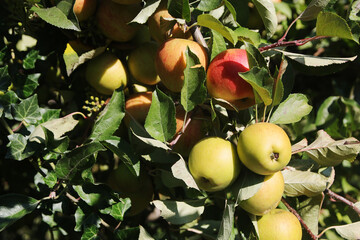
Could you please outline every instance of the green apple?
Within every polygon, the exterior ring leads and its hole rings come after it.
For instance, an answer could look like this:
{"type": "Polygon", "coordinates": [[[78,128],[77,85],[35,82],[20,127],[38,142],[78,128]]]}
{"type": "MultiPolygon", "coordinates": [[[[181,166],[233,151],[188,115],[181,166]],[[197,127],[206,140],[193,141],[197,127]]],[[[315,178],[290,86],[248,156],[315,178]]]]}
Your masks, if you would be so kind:
{"type": "Polygon", "coordinates": [[[190,172],[194,178],[195,181],[200,189],[210,192],[220,191],[224,189],[232,183],[238,177],[240,170],[240,162],[236,153],[236,148],[230,141],[217,137],[207,137],[195,144],[190,153],[188,163],[190,172]]]}
{"type": "Polygon", "coordinates": [[[285,210],[281,209],[273,209],[268,213],[259,218],[257,222],[258,227],[259,237],[262,240],[302,240],[302,230],[301,225],[299,221],[295,215],[285,210]]]}
{"type": "Polygon", "coordinates": [[[246,200],[241,201],[239,204],[241,208],[250,213],[256,215],[263,215],[276,208],[280,201],[284,192],[284,179],[281,170],[273,174],[265,176],[264,181],[259,191],[255,193],[255,195],[250,198],[246,200]]]}
{"type": "Polygon", "coordinates": [[[128,215],[135,215],[143,211],[149,205],[150,201],[152,201],[154,193],[152,182],[150,177],[147,173],[145,169],[143,169],[141,164],[141,169],[139,177],[135,176],[128,168],[125,164],[121,163],[117,169],[113,170],[110,174],[108,178],[108,184],[111,188],[119,193],[120,197],[125,198],[131,198],[131,207],[128,215]]]}
{"type": "Polygon", "coordinates": [[[157,73],[155,65],[155,61],[158,45],[154,42],[147,42],[134,49],[129,55],[127,63],[131,74],[135,79],[141,83],[149,85],[155,85],[160,81],[160,77],[157,73]]]}
{"type": "Polygon", "coordinates": [[[262,122],[260,123],[256,123],[245,128],[245,130],[240,134],[237,145],[237,151],[240,159],[245,166],[255,173],[262,175],[267,175],[272,174],[284,168],[289,163],[291,156],[291,143],[285,131],[280,127],[271,123],[262,122]]]}
{"type": "Polygon", "coordinates": [[[106,52],[96,57],[88,62],[85,73],[85,77],[88,83],[98,92],[105,95],[111,95],[114,90],[122,86],[126,86],[127,82],[127,74],[124,66],[120,60],[113,54],[109,52],[106,52]]]}

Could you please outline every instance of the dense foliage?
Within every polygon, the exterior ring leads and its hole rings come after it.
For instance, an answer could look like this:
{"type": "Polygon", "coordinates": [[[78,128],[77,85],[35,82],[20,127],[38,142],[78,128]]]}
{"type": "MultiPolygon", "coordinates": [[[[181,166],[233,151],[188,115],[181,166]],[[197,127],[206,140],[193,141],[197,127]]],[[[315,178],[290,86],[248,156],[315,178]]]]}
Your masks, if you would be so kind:
{"type": "MultiPolygon", "coordinates": [[[[360,74],[359,70],[360,0],[285,0],[281,1],[261,0],[244,1],[234,0],[191,0],[184,1],[168,0],[166,5],[158,0],[137,1],[132,9],[107,0],[92,1],[97,5],[85,15],[80,15],[74,8],[75,0],[4,0],[0,9],[0,168],[0,239],[254,239],[258,238],[257,217],[244,211],[239,205],[256,194],[263,184],[264,176],[256,174],[243,166],[231,185],[219,191],[205,191],[200,189],[188,167],[189,152],[194,144],[201,139],[210,136],[229,140],[235,147],[241,133],[249,124],[266,121],[280,126],[289,136],[292,146],[291,161],[281,172],[284,178],[284,193],[278,208],[291,211],[302,222],[302,239],[360,239],[360,141],[360,74]],[[251,85],[254,104],[243,109],[224,99],[210,96],[206,83],[206,57],[209,64],[221,52],[233,48],[246,50],[250,70],[238,75],[251,85]],[[201,51],[186,47],[182,84],[179,91],[172,90],[174,77],[167,83],[151,71],[139,76],[146,78],[144,85],[136,75],[155,61],[149,56],[170,36],[197,42],[205,49],[203,59],[201,51]],[[160,19],[161,35],[156,35],[150,19],[161,7],[170,13],[160,19]],[[106,51],[115,71],[108,73],[93,61],[106,51]],[[146,108],[136,108],[131,112],[131,100],[136,94],[141,95],[140,103],[146,108]],[[104,1],[110,4],[104,15],[98,12],[104,1]],[[96,77],[110,79],[110,85],[96,83],[96,77]],[[151,50],[132,51],[147,43],[151,50]],[[127,22],[124,26],[112,22],[122,18],[127,22]],[[132,62],[137,55],[145,60],[140,63],[132,62]],[[117,8],[124,12],[111,18],[117,8]]],[[[166,57],[170,63],[179,43],[166,57]]]]}

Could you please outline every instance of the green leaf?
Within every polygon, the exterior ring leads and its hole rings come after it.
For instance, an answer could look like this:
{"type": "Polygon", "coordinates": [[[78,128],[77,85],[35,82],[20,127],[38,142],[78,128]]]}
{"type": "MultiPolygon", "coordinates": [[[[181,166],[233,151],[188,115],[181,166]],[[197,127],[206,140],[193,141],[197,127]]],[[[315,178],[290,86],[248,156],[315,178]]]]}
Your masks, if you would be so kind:
{"type": "Polygon", "coordinates": [[[303,21],[308,21],[316,19],[316,18],[320,12],[321,11],[327,6],[330,1],[331,0],[312,0],[305,10],[300,14],[300,19],[303,21]]]}
{"type": "Polygon", "coordinates": [[[219,232],[216,239],[219,240],[227,240],[232,239],[231,236],[233,234],[234,226],[234,222],[235,204],[233,203],[226,203],[220,227],[219,232]]]}
{"type": "Polygon", "coordinates": [[[39,122],[39,123],[43,123],[54,119],[60,118],[60,115],[61,109],[52,109],[44,108],[40,108],[40,111],[42,118],[39,122]]]}
{"type": "Polygon", "coordinates": [[[1,195],[0,198],[0,232],[4,230],[5,228],[26,215],[32,212],[37,206],[39,202],[39,201],[35,199],[25,195],[17,194],[10,193],[10,194],[1,195]]]}
{"type": "Polygon", "coordinates": [[[99,228],[98,230],[97,226],[93,225],[85,228],[83,233],[81,237],[81,240],[96,240],[101,238],[98,236],[99,228]]]}
{"type": "Polygon", "coordinates": [[[359,233],[360,225],[360,221],[340,226],[337,226],[333,227],[340,236],[345,239],[360,239],[360,231],[359,233]]]}
{"type": "Polygon", "coordinates": [[[212,36],[211,47],[211,54],[210,61],[220,53],[226,50],[226,43],[222,35],[216,31],[212,30],[211,31],[212,36]]]}
{"type": "Polygon", "coordinates": [[[73,188],[76,191],[80,198],[90,206],[95,206],[100,209],[105,209],[103,208],[110,206],[109,202],[111,198],[111,190],[108,185],[102,184],[96,184],[88,183],[88,182],[81,185],[74,185],[73,188]]]}
{"type": "Polygon", "coordinates": [[[26,98],[30,96],[34,93],[34,91],[39,85],[38,81],[41,75],[42,74],[37,73],[35,74],[30,74],[25,76],[21,75],[17,77],[14,81],[14,85],[16,89],[17,94],[21,97],[26,98]]]}
{"type": "Polygon", "coordinates": [[[86,210],[85,213],[81,207],[78,207],[76,210],[75,215],[75,219],[76,225],[74,229],[76,231],[81,231],[83,228],[84,230],[90,226],[96,226],[97,228],[100,227],[101,219],[93,212],[89,212],[89,214],[86,210]]]}
{"type": "Polygon", "coordinates": [[[282,59],[279,70],[278,70],[276,78],[274,78],[274,82],[273,99],[273,103],[272,101],[273,106],[276,106],[281,103],[282,100],[284,96],[284,86],[282,80],[284,74],[288,65],[287,61],[284,59],[282,59]]]}
{"type": "Polygon", "coordinates": [[[300,121],[303,117],[307,115],[311,112],[312,108],[309,104],[308,106],[308,100],[306,96],[302,94],[290,94],[286,100],[281,103],[272,115],[270,119],[271,124],[272,123],[279,124],[285,124],[294,123],[300,121]]]}
{"type": "Polygon", "coordinates": [[[268,39],[272,37],[276,31],[277,26],[278,22],[276,12],[274,5],[274,3],[270,0],[252,0],[262,19],[264,23],[267,33],[266,35],[268,39]]]}
{"type": "Polygon", "coordinates": [[[47,176],[43,178],[45,183],[49,188],[53,188],[57,182],[57,177],[55,173],[55,172],[52,171],[50,172],[46,175],[47,176]]]}
{"type": "Polygon", "coordinates": [[[180,158],[177,162],[172,165],[171,170],[172,173],[174,178],[181,180],[185,183],[187,187],[199,190],[199,189],[194,179],[190,173],[187,167],[186,163],[183,158],[179,155],[177,155],[181,157],[180,158]]]}
{"type": "Polygon", "coordinates": [[[110,137],[120,126],[121,122],[125,115],[125,98],[123,90],[118,89],[113,92],[110,101],[99,115],[96,121],[91,134],[89,138],[95,141],[101,141],[106,139],[110,137]]]}
{"type": "Polygon", "coordinates": [[[119,157],[122,161],[134,175],[139,176],[140,168],[140,161],[134,150],[133,150],[131,145],[123,139],[117,138],[118,137],[113,137],[111,138],[106,140],[102,142],[103,145],[109,149],[119,157]]]}
{"type": "Polygon", "coordinates": [[[11,84],[11,78],[8,72],[8,67],[6,64],[5,66],[0,68],[0,91],[1,91],[5,92],[11,84]]]}
{"type": "Polygon", "coordinates": [[[197,7],[198,10],[203,11],[209,11],[213,10],[217,8],[221,5],[222,1],[220,0],[201,0],[197,7]]]}
{"type": "Polygon", "coordinates": [[[152,137],[160,141],[165,142],[172,138],[176,131],[175,108],[174,101],[173,103],[172,99],[160,90],[156,89],[152,95],[152,100],[150,108],[147,116],[145,122],[145,128],[152,137]]]}
{"type": "Polygon", "coordinates": [[[248,42],[252,44],[257,47],[258,47],[261,42],[261,37],[259,33],[251,30],[247,28],[239,26],[234,30],[234,34],[238,37],[238,39],[244,42],[248,42]]]}
{"type": "Polygon", "coordinates": [[[34,94],[34,95],[26,99],[21,101],[19,104],[15,105],[12,106],[12,114],[15,120],[20,121],[25,121],[25,122],[30,124],[34,124],[39,120],[41,119],[41,116],[38,103],[38,99],[36,94],[34,94]]]}
{"type": "Polygon", "coordinates": [[[52,119],[43,123],[42,123],[36,127],[29,137],[29,141],[32,142],[44,143],[45,141],[45,133],[43,129],[43,127],[47,129],[53,133],[53,139],[56,140],[60,140],[61,137],[66,133],[74,129],[76,127],[75,126],[80,122],[72,117],[75,115],[68,115],[64,117],[52,119]]]}
{"type": "Polygon", "coordinates": [[[196,105],[200,104],[204,102],[207,96],[207,90],[205,86],[206,77],[206,73],[204,68],[200,64],[198,57],[187,47],[185,52],[186,62],[186,67],[184,70],[184,84],[181,90],[181,104],[184,108],[186,112],[188,112],[194,109],[196,105]]]}
{"type": "Polygon", "coordinates": [[[346,39],[355,40],[351,32],[351,30],[349,26],[345,20],[336,14],[331,12],[320,12],[317,18],[316,27],[316,34],[319,36],[323,36],[338,37],[346,39]]]}
{"type": "Polygon", "coordinates": [[[185,19],[187,22],[191,21],[191,14],[190,9],[189,0],[181,0],[183,1],[175,0],[168,0],[167,7],[168,11],[172,17],[185,19]]]}
{"type": "Polygon", "coordinates": [[[352,137],[336,141],[331,138],[325,131],[321,130],[317,134],[317,139],[311,144],[305,148],[301,150],[306,152],[309,156],[312,159],[322,166],[334,166],[339,165],[342,161],[346,160],[352,162],[360,152],[360,143],[357,139],[352,137]]]}
{"type": "Polygon", "coordinates": [[[255,67],[263,68],[268,69],[267,64],[264,57],[258,49],[258,48],[253,45],[250,43],[245,42],[247,56],[250,68],[255,67]]]}
{"type": "Polygon", "coordinates": [[[161,0],[149,0],[145,2],[145,5],[142,9],[137,15],[130,23],[134,23],[135,22],[141,24],[142,24],[146,23],[148,19],[156,10],[160,4],[161,0]]]}
{"type": "Polygon", "coordinates": [[[71,10],[71,12],[66,13],[65,9],[68,7],[72,7],[71,3],[70,3],[66,1],[61,1],[64,3],[59,6],[48,8],[41,8],[33,6],[30,10],[34,11],[38,16],[48,23],[62,29],[66,29],[70,30],[81,31],[80,27],[77,22],[78,21],[71,20],[68,18],[72,18],[72,14],[74,14],[71,10]]]}
{"type": "Polygon", "coordinates": [[[237,198],[236,202],[237,204],[240,202],[248,199],[255,195],[260,189],[264,180],[264,176],[260,175],[257,174],[245,168],[243,168],[240,175],[236,181],[232,184],[230,188],[233,195],[237,198]]]}
{"type": "Polygon", "coordinates": [[[7,149],[6,158],[18,160],[23,160],[31,156],[35,153],[36,148],[36,144],[28,144],[27,139],[27,137],[21,134],[18,133],[14,133],[16,134],[8,135],[9,144],[8,142],[7,149]]]}
{"type": "Polygon", "coordinates": [[[55,171],[58,177],[58,178],[68,180],[72,179],[75,175],[90,167],[94,164],[94,159],[90,157],[100,151],[104,151],[106,150],[103,145],[98,142],[91,142],[75,149],[68,153],[61,159],[57,162],[56,166],[55,171]]]}
{"type": "Polygon", "coordinates": [[[206,27],[213,30],[218,32],[219,33],[228,40],[234,45],[237,43],[237,37],[233,30],[225,26],[217,19],[211,15],[209,14],[202,14],[197,17],[197,24],[200,26],[206,27]]]}
{"type": "Polygon", "coordinates": [[[122,240],[135,239],[140,239],[138,240],[142,239],[138,237],[140,237],[140,228],[138,227],[129,227],[131,228],[119,229],[114,232],[115,236],[114,236],[116,240],[122,240]]]}
{"type": "Polygon", "coordinates": [[[43,130],[45,134],[45,145],[47,149],[47,150],[51,151],[55,153],[63,153],[68,149],[70,140],[67,136],[63,137],[64,138],[56,139],[54,138],[54,134],[49,130],[44,127],[42,127],[43,130]]]}
{"type": "Polygon", "coordinates": [[[282,173],[284,177],[285,186],[285,190],[284,192],[286,196],[291,197],[295,197],[303,195],[311,197],[321,194],[327,187],[329,183],[328,178],[320,174],[308,171],[287,170],[283,170],[282,173]]]}
{"type": "Polygon", "coordinates": [[[324,195],[320,194],[318,195],[310,198],[306,198],[306,199],[299,202],[296,209],[299,214],[311,231],[315,236],[318,235],[319,218],[320,214],[320,207],[323,202],[323,196],[324,195]]]}
{"type": "Polygon", "coordinates": [[[259,103],[264,102],[265,105],[270,105],[272,102],[272,97],[273,79],[270,75],[267,69],[264,68],[254,67],[249,70],[249,71],[242,73],[238,73],[241,78],[242,78],[251,85],[254,91],[256,103],[259,103]]]}
{"type": "Polygon", "coordinates": [[[351,10],[349,15],[349,19],[353,21],[360,21],[359,10],[360,12],[360,0],[356,0],[352,2],[351,6],[351,10]]]}
{"type": "Polygon", "coordinates": [[[158,208],[161,212],[160,215],[166,220],[172,224],[180,225],[191,222],[199,217],[203,213],[204,209],[204,200],[194,200],[182,201],[166,200],[160,201],[162,200],[154,200],[153,203],[157,209],[158,208]]]}
{"type": "Polygon", "coordinates": [[[116,219],[118,221],[123,221],[125,213],[131,206],[131,200],[128,198],[124,198],[126,199],[121,199],[121,202],[119,202],[111,206],[111,210],[110,215],[116,219]]]}
{"type": "Polygon", "coordinates": [[[40,51],[32,49],[34,50],[32,50],[28,53],[23,61],[23,68],[28,70],[29,69],[33,69],[35,68],[35,64],[37,60],[39,57],[39,52],[40,51]]]}

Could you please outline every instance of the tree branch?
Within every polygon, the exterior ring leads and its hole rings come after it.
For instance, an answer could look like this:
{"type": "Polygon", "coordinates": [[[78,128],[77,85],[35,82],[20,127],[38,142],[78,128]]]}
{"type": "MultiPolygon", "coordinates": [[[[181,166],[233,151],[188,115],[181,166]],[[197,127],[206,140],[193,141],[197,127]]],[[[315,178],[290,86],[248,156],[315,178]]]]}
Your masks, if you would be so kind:
{"type": "Polygon", "coordinates": [[[318,239],[317,236],[312,233],[312,232],[306,224],[301,217],[294,208],[293,208],[286,202],[284,198],[281,199],[281,200],[291,213],[293,213],[298,219],[302,225],[309,235],[310,235],[311,239],[316,240],[318,239]]]}
{"type": "Polygon", "coordinates": [[[354,203],[347,199],[337,194],[329,189],[327,189],[323,192],[326,194],[332,199],[343,202],[344,203],[351,207],[359,216],[360,214],[360,210],[354,203]]]}
{"type": "Polygon", "coordinates": [[[327,38],[329,37],[327,36],[317,36],[313,37],[290,41],[281,41],[279,40],[278,42],[262,47],[260,47],[259,50],[261,52],[278,47],[295,46],[301,46],[311,41],[327,38]]]}

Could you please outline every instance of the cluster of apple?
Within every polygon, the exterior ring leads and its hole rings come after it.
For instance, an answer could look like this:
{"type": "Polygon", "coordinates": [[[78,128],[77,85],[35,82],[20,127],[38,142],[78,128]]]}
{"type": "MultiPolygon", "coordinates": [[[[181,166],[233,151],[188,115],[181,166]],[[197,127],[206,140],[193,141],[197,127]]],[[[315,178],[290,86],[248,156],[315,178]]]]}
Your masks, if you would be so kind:
{"type": "MultiPolygon", "coordinates": [[[[88,62],[85,72],[85,77],[88,83],[101,94],[111,95],[114,90],[122,86],[127,87],[129,80],[129,73],[140,85],[136,85],[135,93],[128,96],[125,104],[126,114],[124,122],[128,127],[132,118],[140,124],[144,123],[152,101],[152,92],[148,86],[160,85],[173,93],[179,93],[183,86],[186,63],[185,52],[188,47],[197,57],[201,65],[206,71],[206,86],[211,97],[224,99],[238,109],[245,109],[255,104],[255,99],[252,87],[237,74],[248,71],[249,67],[246,51],[242,49],[229,49],[220,53],[209,63],[207,51],[203,46],[193,40],[191,35],[177,23],[165,31],[160,25],[161,19],[171,17],[163,2],[156,11],[148,20],[147,24],[154,42],[143,43],[129,53],[125,65],[112,51],[107,51],[88,62]]],[[[200,189],[211,192],[223,190],[232,184],[241,173],[241,169],[243,165],[257,174],[264,175],[264,181],[259,191],[252,197],[239,203],[240,207],[250,213],[261,217],[258,222],[259,233],[262,239],[274,239],[270,237],[272,231],[268,231],[269,225],[280,227],[278,219],[287,223],[287,230],[277,229],[277,239],[290,239],[286,234],[290,232],[292,239],[301,239],[301,227],[296,217],[287,211],[276,209],[284,192],[284,180],[281,171],[288,163],[291,157],[291,143],[283,129],[276,125],[268,123],[257,123],[245,128],[239,136],[237,147],[231,142],[218,137],[206,137],[208,124],[210,119],[202,109],[197,109],[192,115],[192,120],[173,147],[174,151],[181,153],[183,157],[188,157],[188,163],[189,169],[200,189]],[[278,234],[284,234],[283,238],[278,234]]],[[[135,36],[137,29],[135,25],[128,24],[137,14],[141,10],[140,0],[105,0],[99,1],[98,6],[92,7],[96,1],[86,0],[77,0],[74,7],[74,12],[79,20],[83,20],[96,11],[97,26],[105,36],[113,41],[122,42],[127,42],[135,36]]],[[[109,176],[109,184],[115,189],[123,193],[125,197],[130,197],[133,203],[132,211],[135,214],[141,211],[153,197],[153,187],[146,172],[141,171],[140,178],[136,178],[123,163],[116,170],[109,176]],[[122,182],[128,183],[131,178],[132,187],[122,186],[122,182]],[[150,183],[150,186],[142,186],[140,182],[150,183]],[[144,198],[143,192],[148,192],[144,198]]],[[[185,112],[180,104],[176,108],[176,136],[183,129],[185,112]]]]}
{"type": "Polygon", "coordinates": [[[289,163],[291,156],[291,144],[287,135],[283,129],[276,125],[270,123],[263,122],[253,124],[247,127],[241,132],[237,143],[237,147],[231,142],[221,138],[215,137],[209,137],[202,140],[196,144],[190,152],[189,161],[189,169],[200,189],[211,192],[222,190],[231,185],[237,178],[241,171],[241,166],[243,165],[255,173],[260,175],[264,175],[264,180],[259,190],[250,198],[240,202],[239,206],[249,213],[257,216],[261,216],[258,222],[260,239],[301,239],[302,233],[301,225],[298,220],[292,213],[276,208],[281,200],[284,190],[284,180],[281,170],[289,163]],[[278,231],[280,226],[287,226],[279,232],[278,231]]]}

